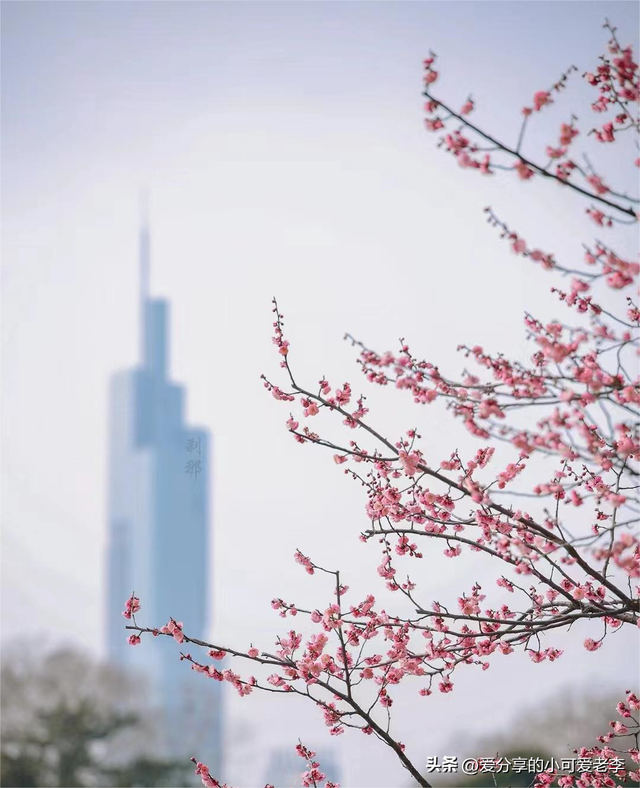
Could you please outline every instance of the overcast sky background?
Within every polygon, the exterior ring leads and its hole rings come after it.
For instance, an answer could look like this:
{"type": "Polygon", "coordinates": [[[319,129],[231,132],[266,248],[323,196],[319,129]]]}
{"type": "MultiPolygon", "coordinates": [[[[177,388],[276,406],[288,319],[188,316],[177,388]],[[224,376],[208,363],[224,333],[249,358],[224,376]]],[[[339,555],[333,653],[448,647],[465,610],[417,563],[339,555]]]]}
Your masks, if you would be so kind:
{"type": "MultiPolygon", "coordinates": [[[[270,297],[277,294],[286,318],[294,365],[303,380],[361,381],[342,332],[351,331],[376,348],[392,348],[405,335],[415,351],[453,371],[463,366],[454,349],[465,341],[526,358],[521,316],[525,308],[544,318],[557,313],[549,277],[517,260],[483,220],[486,203],[534,243],[575,264],[582,241],[594,237],[581,201],[537,180],[523,186],[506,177],[483,178],[459,169],[422,128],[421,61],[432,47],[440,57],[439,94],[460,105],[471,91],[480,105],[476,120],[497,126],[506,140],[517,136],[520,108],[574,62],[581,70],[593,66],[607,39],[600,26],[606,14],[620,26],[625,43],[638,32],[638,5],[631,2],[313,2],[307,3],[5,2],[2,6],[3,267],[2,272],[2,585],[3,643],[26,633],[102,652],[108,377],[137,360],[137,199],[141,184],[151,189],[152,294],[171,299],[172,377],[188,385],[188,420],[209,427],[214,434],[212,593],[217,640],[268,646],[283,624],[268,606],[274,595],[316,607],[330,598],[322,579],[309,578],[290,560],[295,547],[344,573],[354,595],[378,588],[376,545],[360,546],[356,536],[366,525],[363,496],[321,450],[297,445],[283,429],[289,410],[263,392],[259,374],[279,375],[271,341],[270,297]]],[[[577,631],[564,658],[552,666],[514,656],[485,673],[460,671],[454,694],[427,699],[417,712],[407,711],[398,736],[426,759],[461,728],[472,738],[491,719],[497,728],[509,724],[524,706],[568,686],[622,689],[637,673],[637,637],[611,639],[597,654],[586,654],[577,631]],[[606,669],[616,657],[616,676],[606,669]]],[[[252,697],[238,702],[230,697],[229,743],[235,763],[223,779],[242,785],[260,784],[269,746],[295,744],[302,727],[315,743],[326,739],[318,714],[302,705],[252,697]],[[231,741],[242,730],[252,749],[243,751],[231,741]]],[[[394,437],[417,424],[426,438],[426,456],[438,462],[457,447],[475,450],[476,444],[436,410],[415,410],[391,392],[370,392],[379,422],[394,437]]],[[[328,744],[343,758],[345,785],[399,785],[403,770],[369,738],[348,734],[328,744]]],[[[445,598],[471,585],[477,574],[470,563],[451,564],[434,551],[425,598],[445,598]]],[[[531,150],[538,151],[587,94],[576,77],[569,92],[533,124],[531,150]]],[[[635,254],[636,237],[628,237],[627,253],[635,254]]]]}

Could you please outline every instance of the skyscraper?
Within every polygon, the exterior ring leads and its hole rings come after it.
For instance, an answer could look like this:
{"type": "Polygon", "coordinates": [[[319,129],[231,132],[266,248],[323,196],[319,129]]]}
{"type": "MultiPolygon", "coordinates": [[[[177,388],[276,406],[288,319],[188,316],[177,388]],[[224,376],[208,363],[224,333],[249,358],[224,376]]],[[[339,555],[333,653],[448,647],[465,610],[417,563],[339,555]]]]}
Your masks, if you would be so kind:
{"type": "Polygon", "coordinates": [[[201,761],[207,758],[213,774],[221,768],[221,686],[190,670],[188,663],[179,661],[179,646],[169,638],[144,638],[141,646],[129,647],[121,611],[127,598],[135,591],[144,608],[138,617],[150,626],[163,626],[171,616],[184,623],[185,634],[206,639],[210,609],[208,604],[210,435],[206,429],[188,427],[185,423],[185,388],[169,380],[169,303],[149,296],[150,240],[146,216],[140,229],[140,361],[136,367],[115,373],[110,380],[109,405],[107,621],[108,656],[111,662],[144,678],[151,689],[151,698],[163,721],[162,754],[178,757],[196,755],[201,761]]]}

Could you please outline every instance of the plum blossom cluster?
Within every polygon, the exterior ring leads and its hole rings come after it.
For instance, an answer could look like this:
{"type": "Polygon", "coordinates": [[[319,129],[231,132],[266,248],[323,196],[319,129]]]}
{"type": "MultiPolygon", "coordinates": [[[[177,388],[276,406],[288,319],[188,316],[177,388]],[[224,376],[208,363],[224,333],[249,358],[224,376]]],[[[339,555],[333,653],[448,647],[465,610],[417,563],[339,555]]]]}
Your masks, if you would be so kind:
{"type": "MultiPolygon", "coordinates": [[[[242,697],[257,691],[297,695],[315,704],[331,736],[355,733],[379,739],[420,786],[431,786],[395,732],[393,718],[400,683],[410,685],[419,704],[434,693],[456,693],[458,670],[499,670],[503,659],[519,653],[536,665],[567,659],[556,637],[579,624],[586,633],[577,647],[593,653],[624,627],[640,627],[640,541],[637,533],[640,445],[639,311],[636,296],[640,267],[612,243],[595,238],[576,251],[576,260],[568,261],[526,239],[488,208],[487,217],[517,258],[524,258],[558,279],[551,296],[562,316],[544,321],[526,312],[523,329],[530,349],[524,361],[475,344],[459,347],[466,368],[454,376],[414,352],[403,338],[395,351],[378,352],[350,336],[366,386],[392,388],[418,406],[440,407],[479,441],[476,450],[436,456],[418,430],[405,421],[392,436],[379,429],[355,383],[327,379],[305,385],[294,374],[292,345],[285,335],[284,316],[273,299],[273,341],[277,350],[281,381],[262,378],[266,391],[286,406],[285,429],[298,444],[328,449],[328,462],[358,484],[363,494],[363,528],[358,538],[375,553],[375,578],[389,604],[376,592],[353,600],[339,570],[320,566],[299,549],[293,558],[315,582],[331,581],[318,607],[304,607],[277,597],[270,606],[289,626],[271,649],[237,649],[193,639],[173,617],[163,628],[140,627],[133,616],[141,604],[133,595],[125,608],[133,646],[146,634],[173,638],[178,644],[207,650],[200,660],[183,650],[179,657],[205,678],[229,683],[242,697]],[[428,561],[455,561],[462,555],[495,568],[491,584],[468,577],[455,596],[433,599],[428,561]],[[251,667],[247,671],[220,665],[222,659],[251,667]]],[[[470,96],[456,112],[430,93],[438,77],[433,54],[424,62],[428,129],[444,133],[442,144],[463,165],[488,174],[501,168],[490,156],[503,156],[523,181],[538,176],[569,187],[592,202],[588,209],[596,223],[624,232],[621,220],[635,222],[637,199],[612,190],[606,177],[578,164],[571,153],[581,132],[573,115],[554,134],[546,152],[548,164],[523,155],[526,124],[560,98],[573,68],[548,90],[536,92],[524,109],[522,132],[516,146],[507,146],[469,121],[476,103],[470,96]]],[[[633,114],[638,97],[638,69],[630,49],[622,47],[610,25],[609,49],[597,69],[584,77],[599,93],[592,109],[599,113],[615,112],[610,141],[616,142],[620,131],[639,130],[633,114]]],[[[579,749],[581,757],[624,755],[628,761],[638,761],[638,698],[628,691],[609,732],[593,747],[579,749]]],[[[537,776],[537,786],[614,786],[610,774],[558,775],[550,771],[537,776]]],[[[312,752],[299,745],[307,764],[303,785],[320,785],[325,778],[312,752]]],[[[196,764],[204,786],[220,786],[203,764],[196,764]]],[[[638,770],[630,767],[615,779],[634,779],[638,770]]],[[[607,136],[606,121],[591,136],[607,136]]]]}
{"type": "MultiPolygon", "coordinates": [[[[301,775],[301,785],[305,788],[340,788],[339,784],[331,782],[321,770],[321,766],[319,762],[315,760],[316,756],[315,752],[307,748],[301,742],[295,746],[296,754],[305,760],[305,769],[301,775]]],[[[205,788],[230,788],[228,785],[219,783],[216,779],[211,776],[209,769],[206,765],[192,758],[192,762],[196,765],[195,773],[200,777],[202,784],[205,788]]],[[[274,788],[273,785],[267,784],[264,788],[274,788]]]]}
{"type": "MultiPolygon", "coordinates": [[[[455,157],[460,167],[479,170],[481,174],[491,174],[498,169],[510,169],[524,182],[539,176],[568,186],[583,195],[591,198],[596,205],[587,209],[594,221],[602,226],[611,224],[619,218],[630,217],[634,220],[637,215],[637,200],[610,187],[603,175],[595,170],[587,157],[584,163],[577,154],[572,153],[573,142],[581,133],[574,115],[561,124],[556,136],[550,140],[542,154],[536,155],[524,152],[527,128],[533,117],[555,101],[555,96],[566,89],[570,76],[579,69],[572,65],[550,88],[536,91],[522,111],[522,124],[516,143],[507,143],[473,123],[468,117],[477,106],[475,100],[467,99],[458,110],[434,94],[434,85],[441,75],[436,68],[436,55],[432,53],[424,62],[425,127],[428,131],[441,133],[440,145],[455,157]]],[[[594,72],[584,72],[583,77],[598,93],[590,108],[608,117],[598,127],[585,130],[581,134],[605,143],[614,142],[620,133],[631,130],[637,132],[640,128],[638,117],[638,101],[640,97],[639,71],[631,47],[623,47],[618,40],[616,29],[606,21],[605,26],[610,36],[607,52],[594,72]]]]}
{"type": "Polygon", "coordinates": [[[625,768],[616,770],[614,777],[606,771],[584,771],[577,775],[560,773],[553,768],[537,775],[533,788],[550,788],[555,785],[561,788],[611,788],[627,781],[640,782],[640,755],[638,747],[638,741],[640,733],[640,700],[634,692],[627,690],[625,700],[618,703],[616,709],[618,717],[609,723],[610,731],[598,737],[598,746],[582,747],[574,751],[580,758],[597,759],[605,759],[619,758],[621,754],[627,757],[625,768]]]}
{"type": "MultiPolygon", "coordinates": [[[[126,600],[125,607],[122,613],[123,617],[129,620],[133,620],[135,625],[135,615],[140,609],[140,599],[133,594],[126,600]]],[[[135,646],[140,644],[141,640],[140,635],[133,633],[127,638],[129,645],[135,646]]]]}
{"type": "Polygon", "coordinates": [[[637,111],[637,104],[640,98],[640,91],[638,85],[638,65],[635,61],[631,47],[621,47],[616,34],[616,30],[607,23],[611,36],[607,55],[601,56],[601,62],[595,71],[586,73],[585,77],[589,84],[598,90],[598,98],[592,103],[592,109],[598,113],[606,113],[610,111],[615,114],[614,118],[603,123],[601,127],[593,129],[592,132],[600,142],[610,143],[615,141],[617,133],[631,128],[637,131],[640,127],[637,111]]]}
{"type": "Polygon", "coordinates": [[[121,615],[127,619],[132,619],[135,615],[140,609],[140,599],[133,594],[127,599],[124,610],[121,615]]]}

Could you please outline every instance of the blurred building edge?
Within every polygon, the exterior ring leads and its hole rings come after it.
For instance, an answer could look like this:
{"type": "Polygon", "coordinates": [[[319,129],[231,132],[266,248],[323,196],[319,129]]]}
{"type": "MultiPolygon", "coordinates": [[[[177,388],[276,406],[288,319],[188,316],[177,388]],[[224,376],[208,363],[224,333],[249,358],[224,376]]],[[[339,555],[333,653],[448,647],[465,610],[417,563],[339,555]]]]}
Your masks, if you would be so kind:
{"type": "MultiPolygon", "coordinates": [[[[264,775],[264,782],[275,786],[300,785],[302,772],[307,771],[307,762],[298,755],[292,747],[284,747],[274,748],[269,755],[267,763],[267,769],[264,775]]],[[[341,783],[341,775],[337,760],[332,754],[317,750],[314,746],[309,749],[316,751],[315,761],[319,762],[321,772],[326,775],[326,779],[337,784],[341,783]]]]}
{"type": "Polygon", "coordinates": [[[222,729],[221,685],[189,669],[189,664],[180,660],[180,647],[172,638],[143,636],[142,644],[134,648],[127,643],[126,621],[122,616],[123,605],[133,591],[141,600],[142,610],[137,619],[150,626],[162,626],[172,617],[184,623],[184,632],[193,637],[205,639],[210,610],[208,604],[209,481],[211,470],[210,433],[205,429],[188,427],[185,423],[185,388],[169,380],[169,305],[166,300],[152,299],[149,294],[150,237],[146,217],[140,229],[140,293],[141,359],[138,367],[115,373],[110,381],[109,406],[107,608],[107,640],[109,661],[133,674],[144,675],[151,687],[151,698],[163,722],[162,757],[196,757],[210,766],[212,774],[222,774],[222,729]]]}

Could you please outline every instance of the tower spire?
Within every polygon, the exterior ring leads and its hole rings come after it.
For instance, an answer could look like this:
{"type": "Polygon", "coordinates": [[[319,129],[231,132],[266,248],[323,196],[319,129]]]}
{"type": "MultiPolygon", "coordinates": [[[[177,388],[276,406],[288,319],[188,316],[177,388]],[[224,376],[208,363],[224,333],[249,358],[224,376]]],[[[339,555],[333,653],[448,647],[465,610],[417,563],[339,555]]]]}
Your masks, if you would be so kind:
{"type": "Polygon", "coordinates": [[[139,247],[140,285],[140,295],[141,301],[147,300],[149,296],[150,243],[149,222],[149,197],[147,189],[142,189],[139,196],[139,212],[140,216],[139,247]]]}
{"type": "Polygon", "coordinates": [[[148,356],[149,329],[148,322],[149,281],[150,275],[150,243],[149,220],[149,198],[147,189],[141,189],[139,195],[139,309],[140,331],[140,360],[144,364],[148,356]]]}

